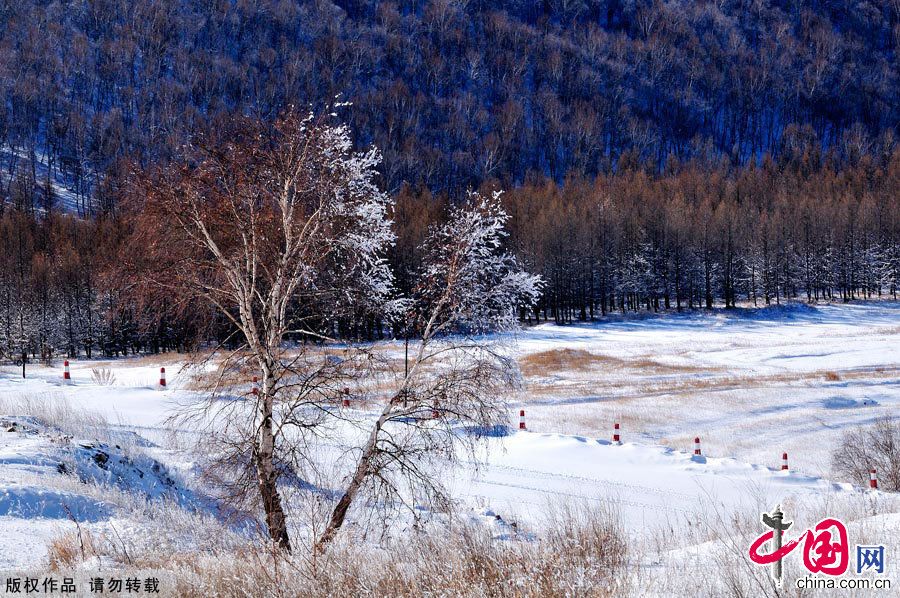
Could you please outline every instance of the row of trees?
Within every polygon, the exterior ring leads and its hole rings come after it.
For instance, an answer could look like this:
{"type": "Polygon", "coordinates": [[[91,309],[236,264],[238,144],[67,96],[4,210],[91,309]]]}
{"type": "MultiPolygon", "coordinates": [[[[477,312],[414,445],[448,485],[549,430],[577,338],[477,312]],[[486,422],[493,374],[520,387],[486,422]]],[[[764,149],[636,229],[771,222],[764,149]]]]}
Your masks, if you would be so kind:
{"type": "Polygon", "coordinates": [[[60,204],[82,213],[113,208],[122,158],[138,154],[146,163],[169,157],[209,118],[234,110],[270,120],[292,103],[328,104],[338,94],[355,105],[348,117],[357,146],[377,145],[385,155],[380,170],[385,188],[394,193],[405,182],[456,195],[493,177],[512,187],[534,173],[560,182],[572,172],[589,176],[609,171],[626,155],[661,169],[670,158],[743,164],[766,153],[787,162],[811,148],[823,150],[833,162],[854,164],[862,155],[889,156],[896,142],[900,89],[896,57],[900,51],[900,9],[897,2],[791,2],[616,0],[538,2],[434,0],[288,2],[284,1],[212,2],[195,0],[63,2],[24,0],[0,3],[0,192],[9,202],[40,210],[60,204]]]}
{"type": "Polygon", "coordinates": [[[195,342],[197,329],[188,318],[179,321],[167,319],[170,310],[152,308],[132,290],[133,285],[121,276],[119,267],[126,252],[138,250],[133,246],[124,242],[125,228],[119,219],[83,220],[70,215],[51,214],[41,218],[27,211],[11,208],[0,211],[0,356],[7,361],[49,361],[56,357],[84,355],[89,358],[97,354],[110,357],[149,351],[186,350],[195,342]]]}
{"type": "MultiPolygon", "coordinates": [[[[787,300],[838,301],[897,296],[900,284],[900,155],[897,151],[883,168],[867,158],[838,171],[819,166],[782,167],[769,160],[737,170],[688,164],[659,175],[624,165],[617,173],[590,179],[569,178],[563,185],[542,179],[505,192],[500,198],[510,217],[508,247],[546,282],[535,309],[521,314],[523,320],[566,322],[596,318],[613,311],[711,308],[715,305],[776,304],[787,300]]],[[[140,287],[122,266],[130,255],[146,255],[147,251],[125,241],[128,229],[122,216],[85,220],[53,213],[44,216],[8,206],[0,215],[0,347],[6,359],[46,359],[56,355],[99,354],[114,356],[135,352],[190,348],[199,339],[231,343],[234,324],[195,303],[176,303],[166,291],[140,287]]],[[[399,293],[414,290],[427,230],[445,219],[449,198],[405,187],[393,198],[391,212],[397,239],[385,252],[399,293]]],[[[405,333],[379,314],[364,311],[337,313],[315,324],[323,335],[368,339],[405,333]]]]}
{"type": "Polygon", "coordinates": [[[589,181],[570,181],[561,186],[548,182],[526,186],[507,193],[506,205],[513,217],[511,228],[518,252],[548,283],[535,317],[563,323],[590,318],[615,310],[709,308],[718,303],[732,308],[740,301],[764,306],[788,300],[841,301],[889,296],[896,299],[900,286],[900,156],[898,152],[885,170],[868,164],[838,172],[822,169],[808,174],[777,168],[771,163],[749,167],[730,177],[722,171],[690,168],[655,178],[639,170],[589,181]]]}
{"type": "MultiPolygon", "coordinates": [[[[588,180],[571,177],[562,185],[542,179],[505,192],[502,199],[510,217],[511,244],[522,260],[545,280],[543,295],[533,313],[522,313],[523,320],[565,323],[589,319],[614,311],[710,308],[716,305],[735,307],[740,301],[759,306],[791,300],[818,301],[844,301],[897,296],[900,284],[900,154],[896,152],[883,168],[868,160],[838,171],[825,167],[781,167],[769,160],[737,170],[686,165],[658,175],[636,167],[588,180]]],[[[416,260],[416,246],[438,203],[427,192],[417,193],[405,188],[397,200],[397,220],[402,234],[396,258],[401,272],[416,260]]]]}

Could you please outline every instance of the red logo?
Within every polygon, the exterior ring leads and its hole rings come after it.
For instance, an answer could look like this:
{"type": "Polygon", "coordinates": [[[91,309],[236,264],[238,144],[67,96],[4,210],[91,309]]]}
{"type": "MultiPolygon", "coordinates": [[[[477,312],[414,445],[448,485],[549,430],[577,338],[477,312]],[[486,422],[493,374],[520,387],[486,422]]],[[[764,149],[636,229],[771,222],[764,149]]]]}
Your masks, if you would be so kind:
{"type": "MultiPolygon", "coordinates": [[[[836,576],[844,574],[849,567],[849,547],[847,531],[845,525],[837,519],[827,518],[820,521],[812,528],[806,530],[796,538],[782,543],[784,531],[790,527],[790,523],[781,523],[781,512],[776,510],[777,520],[764,513],[762,522],[773,529],[764,533],[754,541],[749,550],[750,559],[756,564],[765,565],[779,562],[803,542],[803,563],[810,572],[836,576]],[[768,542],[771,552],[761,554],[760,549],[768,542]],[[780,537],[775,537],[776,532],[780,537]]],[[[778,572],[780,577],[780,567],[778,572]]]]}

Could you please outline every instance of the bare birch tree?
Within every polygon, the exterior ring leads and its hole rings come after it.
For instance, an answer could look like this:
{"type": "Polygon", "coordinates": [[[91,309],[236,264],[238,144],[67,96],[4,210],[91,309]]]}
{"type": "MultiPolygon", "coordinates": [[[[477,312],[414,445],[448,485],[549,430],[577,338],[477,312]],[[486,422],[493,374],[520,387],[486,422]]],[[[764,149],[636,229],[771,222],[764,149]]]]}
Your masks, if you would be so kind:
{"type": "Polygon", "coordinates": [[[515,362],[498,343],[496,333],[513,331],[518,324],[518,309],[537,301],[541,279],[524,272],[517,260],[503,248],[507,215],[499,203],[499,192],[487,198],[473,192],[464,206],[451,210],[448,222],[432,231],[426,243],[425,260],[413,296],[408,301],[405,319],[416,340],[407,355],[395,389],[387,398],[375,421],[364,421],[369,430],[364,444],[356,450],[356,463],[317,543],[319,551],[336,536],[355,500],[363,495],[377,507],[405,500],[423,499],[439,507],[446,507],[448,498],[440,477],[441,465],[454,462],[459,453],[472,452],[478,440],[508,420],[504,397],[520,380],[515,362]]]}
{"type": "Polygon", "coordinates": [[[322,351],[287,350],[285,340],[328,340],[336,318],[379,306],[391,289],[391,275],[381,255],[394,238],[387,215],[389,200],[373,181],[379,156],[376,150],[354,153],[347,127],[330,123],[332,117],[290,114],[270,126],[239,117],[222,124],[201,140],[187,148],[170,165],[136,176],[135,242],[142,247],[135,260],[152,285],[169,291],[188,306],[201,299],[232,325],[239,347],[228,356],[260,376],[259,389],[242,401],[218,401],[216,391],[195,416],[228,441],[221,456],[237,467],[239,474],[231,486],[235,491],[255,487],[270,538],[285,550],[291,547],[279,483],[289,462],[304,459],[303,434],[324,417],[322,409],[354,366],[352,359],[330,359],[322,351]]]}

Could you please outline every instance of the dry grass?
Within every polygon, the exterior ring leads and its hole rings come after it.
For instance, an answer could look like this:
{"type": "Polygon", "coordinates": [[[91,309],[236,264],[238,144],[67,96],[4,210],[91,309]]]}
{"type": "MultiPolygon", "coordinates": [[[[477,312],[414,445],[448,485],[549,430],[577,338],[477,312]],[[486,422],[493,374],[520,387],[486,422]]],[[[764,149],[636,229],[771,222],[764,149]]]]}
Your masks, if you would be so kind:
{"type": "Polygon", "coordinates": [[[824,380],[831,382],[876,379],[895,379],[900,376],[900,367],[850,368],[838,371],[818,370],[803,372],[783,372],[772,374],[727,374],[722,369],[667,365],[644,358],[620,359],[591,354],[587,352],[563,349],[532,354],[521,359],[523,373],[532,378],[526,380],[524,401],[554,397],[601,396],[619,401],[662,395],[694,395],[699,393],[796,385],[803,386],[817,386],[824,380]],[[555,373],[558,377],[552,381],[546,378],[555,373]],[[592,369],[596,364],[603,364],[602,368],[592,369]]]}
{"type": "Polygon", "coordinates": [[[840,444],[832,453],[832,466],[835,472],[844,479],[848,479],[858,486],[866,487],[869,483],[869,473],[872,469],[876,470],[880,489],[895,492],[900,491],[900,421],[886,417],[877,421],[875,425],[848,431],[840,444]]]}
{"type": "Polygon", "coordinates": [[[643,388],[645,393],[678,393],[694,391],[727,390],[758,388],[779,385],[818,385],[824,377],[828,381],[864,379],[893,379],[900,375],[900,368],[878,368],[849,369],[838,372],[829,371],[792,372],[764,375],[719,376],[708,378],[675,379],[643,388]]]}
{"type": "Polygon", "coordinates": [[[645,356],[626,358],[593,353],[585,350],[564,348],[543,351],[530,354],[519,359],[520,368],[525,376],[545,376],[570,372],[584,372],[602,367],[604,372],[614,371],[619,373],[630,370],[652,375],[682,373],[687,374],[718,371],[718,368],[704,368],[666,364],[645,356]]]}
{"type": "Polygon", "coordinates": [[[519,359],[519,366],[525,376],[541,377],[553,375],[564,375],[569,372],[587,372],[598,369],[604,373],[652,375],[714,373],[722,370],[716,367],[701,367],[663,363],[645,355],[633,357],[616,357],[594,353],[580,349],[552,349],[529,354],[519,359]]]}
{"type": "Polygon", "coordinates": [[[98,547],[101,543],[95,535],[88,531],[80,528],[65,533],[52,539],[47,547],[47,558],[49,562],[49,567],[52,571],[69,570],[74,569],[91,559],[95,559],[100,553],[98,547]]]}
{"type": "Polygon", "coordinates": [[[109,367],[96,367],[91,369],[91,379],[95,384],[103,386],[110,386],[114,385],[116,381],[116,376],[109,367]]]}
{"type": "Polygon", "coordinates": [[[552,512],[548,520],[549,531],[538,540],[520,539],[496,540],[485,527],[460,521],[449,528],[441,523],[420,531],[406,530],[402,536],[375,544],[352,537],[351,531],[340,537],[324,554],[314,555],[298,540],[293,554],[274,553],[250,537],[237,542],[232,533],[222,533],[223,539],[202,545],[196,551],[145,549],[139,544],[99,537],[68,532],[50,545],[50,560],[55,568],[76,568],[95,556],[128,568],[164,570],[175,575],[171,595],[235,597],[249,596],[391,596],[395,597],[442,596],[476,597],[489,596],[628,596],[633,578],[625,536],[615,517],[606,512],[567,505],[552,512]]]}
{"type": "Polygon", "coordinates": [[[520,359],[519,363],[524,375],[529,376],[545,376],[549,374],[566,371],[586,371],[597,365],[608,362],[611,358],[591,353],[585,350],[571,349],[566,348],[549,350],[530,354],[520,359]]]}
{"type": "Polygon", "coordinates": [[[41,423],[71,436],[94,438],[108,440],[108,436],[103,433],[109,430],[109,422],[101,414],[87,410],[74,408],[63,395],[55,393],[45,393],[41,394],[21,394],[13,398],[0,398],[0,413],[10,415],[32,417],[41,423]]]}
{"type": "MultiPolygon", "coordinates": [[[[189,357],[186,353],[167,352],[156,354],[147,354],[136,356],[130,356],[118,359],[114,359],[95,361],[90,362],[93,367],[142,367],[165,366],[177,365],[185,362],[189,357]]],[[[72,366],[76,365],[78,361],[73,361],[72,366]]]]}
{"type": "Polygon", "coordinates": [[[191,391],[204,392],[213,390],[220,391],[227,389],[236,394],[249,394],[251,390],[253,375],[248,368],[226,368],[221,365],[209,371],[190,371],[187,380],[182,387],[186,390],[191,391]]]}
{"type": "MultiPolygon", "coordinates": [[[[226,359],[223,355],[203,355],[196,359],[192,358],[180,373],[186,380],[183,386],[186,390],[201,392],[229,392],[236,395],[248,394],[252,386],[253,376],[259,376],[259,372],[254,366],[254,360],[250,354],[233,354],[226,359]]],[[[390,373],[402,371],[403,359],[388,356],[385,349],[372,352],[375,358],[367,361],[365,375],[346,384],[359,386],[354,390],[353,395],[384,393],[394,388],[388,379],[390,373]]],[[[346,350],[341,348],[312,346],[301,351],[296,349],[286,351],[282,357],[286,364],[298,359],[301,368],[303,361],[311,362],[333,358],[344,359],[348,357],[346,350]]]]}

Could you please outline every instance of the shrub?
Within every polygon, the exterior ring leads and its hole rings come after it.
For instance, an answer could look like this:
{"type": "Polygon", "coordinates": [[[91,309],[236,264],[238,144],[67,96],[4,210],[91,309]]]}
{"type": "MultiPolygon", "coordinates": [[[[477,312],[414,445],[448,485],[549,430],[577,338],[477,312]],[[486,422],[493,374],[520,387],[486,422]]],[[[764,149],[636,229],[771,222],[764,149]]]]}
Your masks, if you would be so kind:
{"type": "Polygon", "coordinates": [[[869,481],[869,471],[874,468],[877,472],[880,490],[900,491],[900,425],[895,419],[884,418],[877,421],[873,426],[853,430],[844,435],[842,444],[833,453],[832,459],[833,469],[838,473],[848,478],[858,485],[867,486],[869,481]]]}

